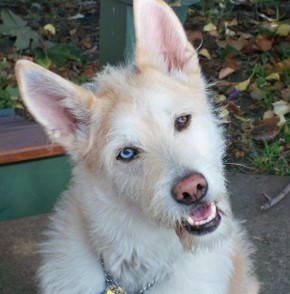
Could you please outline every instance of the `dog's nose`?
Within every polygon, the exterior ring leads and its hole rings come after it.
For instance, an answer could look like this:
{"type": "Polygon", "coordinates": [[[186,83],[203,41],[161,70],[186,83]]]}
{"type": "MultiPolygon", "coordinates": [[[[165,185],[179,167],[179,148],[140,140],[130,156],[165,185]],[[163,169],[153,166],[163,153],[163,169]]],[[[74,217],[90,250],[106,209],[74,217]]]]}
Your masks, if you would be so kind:
{"type": "Polygon", "coordinates": [[[174,199],[178,202],[186,205],[190,205],[200,200],[206,195],[208,187],[207,181],[203,175],[195,172],[177,182],[174,187],[173,186],[172,192],[174,199]]]}

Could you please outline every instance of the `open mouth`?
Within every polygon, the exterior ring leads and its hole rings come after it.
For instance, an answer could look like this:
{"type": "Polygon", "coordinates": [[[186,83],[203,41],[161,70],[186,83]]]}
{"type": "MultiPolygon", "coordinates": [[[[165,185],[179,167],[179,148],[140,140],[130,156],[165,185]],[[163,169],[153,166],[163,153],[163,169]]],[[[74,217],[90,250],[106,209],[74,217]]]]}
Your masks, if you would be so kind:
{"type": "Polygon", "coordinates": [[[219,225],[221,221],[221,217],[219,211],[219,210],[215,204],[215,203],[211,202],[207,202],[205,203],[201,203],[195,206],[194,208],[187,217],[185,217],[182,223],[183,227],[190,233],[192,234],[201,235],[209,233],[214,231],[219,225]]]}

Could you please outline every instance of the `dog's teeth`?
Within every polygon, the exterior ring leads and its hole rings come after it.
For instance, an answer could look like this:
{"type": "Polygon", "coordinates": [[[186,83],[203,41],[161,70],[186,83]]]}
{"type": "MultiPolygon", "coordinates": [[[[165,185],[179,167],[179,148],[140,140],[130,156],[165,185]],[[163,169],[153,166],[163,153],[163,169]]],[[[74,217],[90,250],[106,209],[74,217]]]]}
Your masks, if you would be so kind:
{"type": "Polygon", "coordinates": [[[211,213],[209,217],[207,219],[199,221],[194,221],[189,215],[186,219],[187,221],[190,225],[199,226],[203,225],[213,220],[216,216],[217,210],[216,206],[212,201],[211,206],[211,213]]]}
{"type": "Polygon", "coordinates": [[[187,218],[187,222],[191,225],[195,225],[195,223],[191,217],[189,215],[187,218]]]}

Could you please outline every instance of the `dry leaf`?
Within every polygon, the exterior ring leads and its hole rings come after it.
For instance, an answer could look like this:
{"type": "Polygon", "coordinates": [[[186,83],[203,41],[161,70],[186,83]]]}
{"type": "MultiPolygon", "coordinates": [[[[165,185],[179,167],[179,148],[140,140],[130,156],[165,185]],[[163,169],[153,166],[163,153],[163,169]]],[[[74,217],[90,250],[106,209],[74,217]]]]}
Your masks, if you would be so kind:
{"type": "Polygon", "coordinates": [[[228,44],[234,48],[238,51],[241,51],[248,43],[249,42],[242,38],[237,39],[239,40],[230,39],[228,40],[228,44]]]}
{"type": "Polygon", "coordinates": [[[277,101],[272,104],[274,108],[273,111],[276,115],[281,116],[279,115],[284,115],[290,112],[290,103],[283,100],[278,100],[280,101],[277,101]]]}
{"type": "Polygon", "coordinates": [[[250,94],[252,98],[256,100],[260,100],[264,98],[264,91],[259,88],[255,85],[252,85],[251,88],[250,94]]]}
{"type": "Polygon", "coordinates": [[[209,31],[209,35],[213,37],[218,38],[219,36],[219,32],[215,30],[211,30],[213,31],[209,31]]]}
{"type": "Polygon", "coordinates": [[[277,28],[276,34],[280,36],[285,37],[290,33],[290,25],[288,24],[281,24],[280,26],[279,24],[278,30],[277,28]]]}
{"type": "Polygon", "coordinates": [[[235,152],[235,157],[238,158],[243,158],[245,155],[244,151],[239,150],[235,152]]]}
{"type": "Polygon", "coordinates": [[[229,123],[230,119],[229,115],[229,111],[225,108],[224,108],[219,112],[219,116],[222,123],[229,123]]]}
{"type": "Polygon", "coordinates": [[[276,125],[261,125],[254,127],[252,131],[253,140],[261,142],[266,141],[271,141],[277,137],[279,135],[280,131],[279,127],[276,125]]]}
{"type": "Polygon", "coordinates": [[[215,95],[214,100],[217,104],[218,103],[226,101],[226,96],[222,94],[218,94],[220,95],[215,95]]]}
{"type": "Polygon", "coordinates": [[[212,59],[210,54],[206,48],[202,48],[199,52],[199,56],[200,55],[208,59],[209,60],[211,60],[212,59]]]}
{"type": "Polygon", "coordinates": [[[263,120],[268,119],[270,119],[274,117],[274,112],[271,110],[266,111],[263,115],[263,120]]]}
{"type": "Polygon", "coordinates": [[[225,32],[226,36],[232,37],[236,35],[236,32],[233,31],[227,28],[226,28],[225,32]]]}
{"type": "Polygon", "coordinates": [[[249,39],[253,37],[253,35],[248,33],[240,32],[238,32],[238,33],[240,37],[241,38],[245,39],[249,39]]]}
{"type": "Polygon", "coordinates": [[[240,117],[244,115],[246,113],[242,110],[241,110],[240,106],[235,103],[234,101],[230,101],[227,105],[227,111],[228,109],[229,113],[232,113],[238,115],[240,117]]]}
{"type": "Polygon", "coordinates": [[[203,31],[207,32],[215,30],[217,30],[217,28],[214,24],[210,23],[209,23],[203,27],[203,31]]]}
{"type": "Polygon", "coordinates": [[[73,30],[72,28],[69,32],[70,36],[74,36],[76,34],[77,30],[75,27],[73,30]]]}
{"type": "Polygon", "coordinates": [[[273,118],[269,118],[261,120],[261,124],[266,125],[278,125],[279,121],[280,121],[278,117],[271,117],[273,118]]]}
{"type": "Polygon", "coordinates": [[[50,33],[51,35],[55,35],[56,31],[55,27],[51,24],[46,24],[44,27],[44,29],[45,31],[50,33]]]}
{"type": "Polygon", "coordinates": [[[235,72],[235,69],[228,67],[224,68],[222,68],[219,73],[218,77],[219,79],[223,79],[228,76],[234,72],[235,72]]]}
{"type": "Polygon", "coordinates": [[[269,75],[265,78],[265,79],[269,81],[276,81],[280,80],[280,77],[278,73],[273,73],[269,75]]]}
{"type": "Polygon", "coordinates": [[[256,40],[256,43],[259,50],[264,52],[267,51],[271,50],[273,46],[273,39],[270,39],[259,35],[256,40]]]}
{"type": "Polygon", "coordinates": [[[284,88],[281,92],[281,95],[282,99],[286,101],[290,101],[290,87],[289,87],[285,89],[284,88]]]}
{"type": "Polygon", "coordinates": [[[186,32],[187,38],[188,39],[190,43],[192,43],[196,40],[203,40],[203,36],[201,31],[198,31],[194,30],[196,31],[191,30],[187,30],[186,32]]]}
{"type": "Polygon", "coordinates": [[[84,72],[82,74],[89,78],[91,78],[95,75],[96,71],[96,65],[92,64],[93,65],[88,66],[84,72]]]}
{"type": "Polygon", "coordinates": [[[216,41],[216,42],[219,47],[225,49],[228,44],[228,42],[224,40],[225,41],[219,40],[216,41]]]}
{"type": "Polygon", "coordinates": [[[251,76],[250,78],[242,82],[238,83],[235,87],[238,91],[246,91],[249,86],[251,80],[251,76]]]}
{"type": "Polygon", "coordinates": [[[225,27],[234,26],[238,25],[238,23],[237,19],[232,19],[234,20],[226,20],[224,23],[225,27]]]}

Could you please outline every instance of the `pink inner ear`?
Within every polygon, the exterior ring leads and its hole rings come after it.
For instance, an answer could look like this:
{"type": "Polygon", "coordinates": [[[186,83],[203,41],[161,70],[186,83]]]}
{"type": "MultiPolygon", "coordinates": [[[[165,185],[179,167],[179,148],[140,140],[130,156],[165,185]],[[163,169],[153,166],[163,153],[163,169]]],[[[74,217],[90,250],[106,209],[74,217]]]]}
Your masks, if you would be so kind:
{"type": "Polygon", "coordinates": [[[175,69],[182,69],[184,65],[188,58],[186,55],[186,39],[183,29],[180,30],[180,24],[170,15],[168,11],[158,5],[152,5],[152,4],[141,7],[146,11],[142,11],[143,19],[138,20],[144,22],[140,25],[144,31],[140,37],[145,40],[144,44],[147,44],[148,48],[152,49],[158,54],[162,54],[165,62],[167,63],[167,67],[169,72],[175,69]]]}
{"type": "Polygon", "coordinates": [[[73,94],[68,89],[64,89],[59,86],[55,81],[46,78],[47,77],[36,74],[28,74],[25,79],[27,83],[25,87],[26,91],[26,97],[25,101],[29,109],[33,114],[38,121],[44,125],[47,129],[52,130],[58,130],[63,135],[75,132],[77,127],[77,120],[72,113],[66,108],[62,105],[62,101],[68,96],[73,94]]]}

